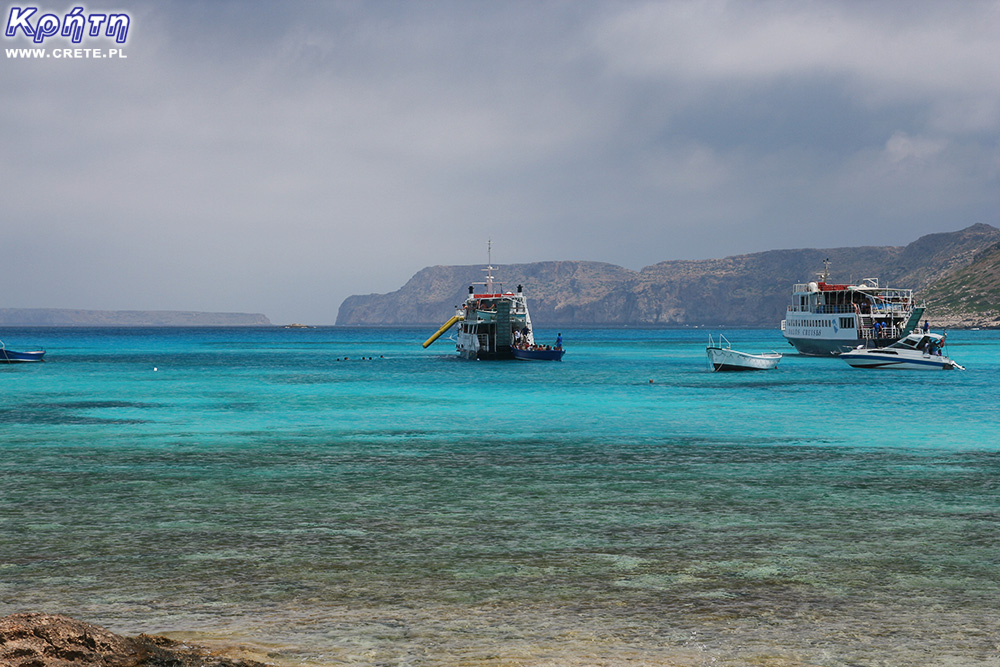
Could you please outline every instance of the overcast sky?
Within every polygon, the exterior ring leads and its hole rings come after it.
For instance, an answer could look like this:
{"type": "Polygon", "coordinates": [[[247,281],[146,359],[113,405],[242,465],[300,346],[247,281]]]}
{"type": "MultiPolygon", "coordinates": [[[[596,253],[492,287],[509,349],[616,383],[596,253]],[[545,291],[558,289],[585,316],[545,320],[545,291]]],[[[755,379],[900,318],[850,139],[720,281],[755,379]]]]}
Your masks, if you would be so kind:
{"type": "MultiPolygon", "coordinates": [[[[664,260],[711,258],[778,248],[903,245],[927,233],[956,230],[981,221],[1000,227],[1000,2],[806,1],[699,2],[559,1],[144,2],[116,4],[90,0],[86,13],[125,10],[131,21],[126,44],[87,36],[78,46],[53,36],[42,47],[123,48],[125,59],[5,58],[0,65],[0,173],[3,307],[139,309],[263,312],[275,322],[333,323],[341,300],[352,294],[393,291],[425,265],[485,263],[487,240],[492,238],[495,265],[551,260],[598,260],[636,269],[664,260]]],[[[17,4],[64,16],[77,4],[17,4]]],[[[1,39],[5,49],[36,46],[20,33],[1,39]]]]}

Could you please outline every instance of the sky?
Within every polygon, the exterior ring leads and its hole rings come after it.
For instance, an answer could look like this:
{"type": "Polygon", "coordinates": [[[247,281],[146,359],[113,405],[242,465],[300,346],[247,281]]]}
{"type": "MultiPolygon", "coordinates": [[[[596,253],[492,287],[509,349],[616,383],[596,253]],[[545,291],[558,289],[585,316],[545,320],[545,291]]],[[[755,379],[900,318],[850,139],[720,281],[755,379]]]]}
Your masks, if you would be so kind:
{"type": "Polygon", "coordinates": [[[665,260],[714,258],[773,249],[906,244],[925,234],[957,230],[979,222],[1000,226],[1000,1],[924,2],[918,0],[766,1],[414,0],[305,2],[92,0],[87,4],[5,4],[4,27],[14,8],[62,17],[80,5],[87,15],[121,12],[130,17],[126,41],[86,34],[77,45],[57,34],[36,44],[20,29],[0,37],[6,55],[0,65],[1,307],[263,312],[275,323],[333,324],[340,304],[348,295],[392,292],[427,265],[485,264],[490,241],[494,266],[554,259],[603,261],[636,270],[665,260]],[[123,57],[54,57],[65,48],[119,49],[123,57]],[[47,58],[13,57],[10,48],[46,48],[47,58]]]}

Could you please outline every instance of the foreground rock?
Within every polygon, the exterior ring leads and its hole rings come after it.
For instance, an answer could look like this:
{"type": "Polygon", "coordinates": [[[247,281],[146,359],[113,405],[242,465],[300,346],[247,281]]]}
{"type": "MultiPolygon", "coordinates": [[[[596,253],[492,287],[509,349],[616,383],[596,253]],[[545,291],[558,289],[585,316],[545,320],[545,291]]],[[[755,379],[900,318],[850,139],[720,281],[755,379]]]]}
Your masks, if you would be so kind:
{"type": "Polygon", "coordinates": [[[180,644],[164,637],[141,635],[137,637],[124,637],[97,626],[60,615],[29,613],[11,615],[0,619],[0,666],[8,667],[265,667],[262,663],[218,656],[206,649],[180,644]]]}

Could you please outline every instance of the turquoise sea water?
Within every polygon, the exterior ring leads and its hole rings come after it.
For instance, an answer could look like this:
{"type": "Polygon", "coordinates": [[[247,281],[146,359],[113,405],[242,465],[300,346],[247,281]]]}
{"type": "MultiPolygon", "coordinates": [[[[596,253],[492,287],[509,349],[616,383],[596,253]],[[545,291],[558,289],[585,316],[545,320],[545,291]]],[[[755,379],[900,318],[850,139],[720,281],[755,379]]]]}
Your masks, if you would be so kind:
{"type": "MultiPolygon", "coordinates": [[[[431,330],[268,329],[15,329],[2,336],[13,350],[42,345],[49,351],[44,365],[0,366],[0,615],[23,611],[61,612],[126,634],[155,633],[254,647],[273,663],[320,665],[1000,665],[1000,331],[954,331],[949,336],[950,353],[967,372],[863,371],[842,362],[787,354],[775,372],[711,374],[705,358],[706,330],[562,330],[568,351],[562,363],[460,361],[447,341],[420,348],[431,330]]],[[[725,331],[739,350],[792,352],[777,331],[725,331]]]]}

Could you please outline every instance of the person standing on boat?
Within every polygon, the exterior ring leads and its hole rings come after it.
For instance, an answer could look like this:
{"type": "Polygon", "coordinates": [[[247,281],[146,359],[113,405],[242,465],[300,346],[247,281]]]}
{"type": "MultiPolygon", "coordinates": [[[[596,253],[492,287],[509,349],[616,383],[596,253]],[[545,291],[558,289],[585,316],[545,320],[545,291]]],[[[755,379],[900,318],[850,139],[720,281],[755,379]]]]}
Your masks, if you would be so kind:
{"type": "Polygon", "coordinates": [[[562,348],[562,338],[561,333],[558,333],[556,341],[555,348],[557,350],[561,350],[562,348]]]}
{"type": "Polygon", "coordinates": [[[923,325],[923,331],[926,335],[929,331],[929,320],[925,320],[925,321],[923,325]]]}

